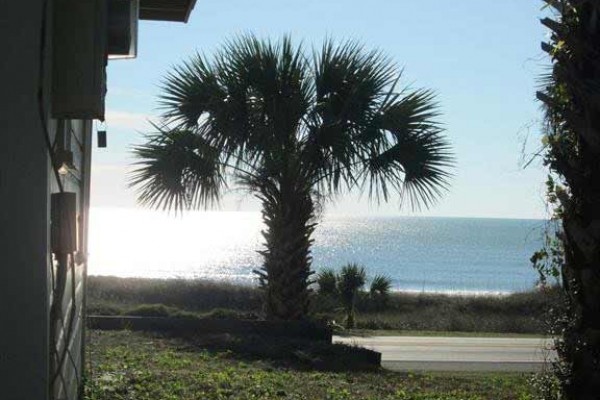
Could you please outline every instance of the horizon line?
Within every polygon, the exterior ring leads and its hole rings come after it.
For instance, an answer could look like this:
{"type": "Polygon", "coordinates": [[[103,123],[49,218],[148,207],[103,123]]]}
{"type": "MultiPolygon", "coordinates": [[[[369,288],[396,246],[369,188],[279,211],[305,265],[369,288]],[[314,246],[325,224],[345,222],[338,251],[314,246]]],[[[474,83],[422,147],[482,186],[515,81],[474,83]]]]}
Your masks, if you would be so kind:
{"type": "MultiPolygon", "coordinates": [[[[522,220],[551,221],[551,218],[545,217],[504,216],[498,216],[462,215],[416,215],[397,213],[383,212],[385,213],[377,212],[370,213],[362,212],[341,212],[331,211],[322,213],[321,217],[325,218],[329,216],[338,217],[363,218],[365,217],[378,218],[429,218],[452,219],[490,219],[513,220],[522,220]]],[[[142,207],[120,206],[91,206],[90,209],[95,210],[101,209],[106,210],[114,209],[115,210],[143,212],[153,212],[163,214],[170,214],[175,215],[174,211],[152,209],[142,207]]],[[[209,209],[207,210],[200,209],[196,210],[177,211],[177,216],[181,216],[187,213],[232,213],[255,214],[260,214],[260,210],[229,210],[209,209]]]]}

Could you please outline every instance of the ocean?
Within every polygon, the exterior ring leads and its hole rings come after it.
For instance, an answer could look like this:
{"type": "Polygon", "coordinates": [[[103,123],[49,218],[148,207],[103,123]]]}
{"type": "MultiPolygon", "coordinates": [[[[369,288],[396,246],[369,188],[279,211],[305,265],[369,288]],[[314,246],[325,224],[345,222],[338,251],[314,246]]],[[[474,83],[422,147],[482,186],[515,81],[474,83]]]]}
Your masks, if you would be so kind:
{"type": "MultiPolygon", "coordinates": [[[[380,273],[392,278],[394,290],[454,293],[507,293],[531,289],[535,286],[538,275],[529,262],[532,253],[542,247],[545,220],[417,217],[349,216],[331,215],[324,216],[314,235],[313,258],[313,269],[318,270],[324,267],[336,269],[349,262],[364,264],[369,277],[380,273]]],[[[207,279],[247,284],[257,284],[252,270],[260,266],[262,257],[256,252],[261,249],[263,226],[258,212],[190,212],[180,216],[148,210],[108,208],[91,208],[89,274],[94,275],[108,275],[124,277],[207,279]]]]}

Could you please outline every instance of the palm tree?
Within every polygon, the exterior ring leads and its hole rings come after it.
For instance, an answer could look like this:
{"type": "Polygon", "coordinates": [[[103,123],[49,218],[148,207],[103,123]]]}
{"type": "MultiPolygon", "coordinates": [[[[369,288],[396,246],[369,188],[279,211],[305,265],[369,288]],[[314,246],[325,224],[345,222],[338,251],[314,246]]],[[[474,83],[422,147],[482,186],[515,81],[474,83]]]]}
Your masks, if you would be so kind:
{"type": "Polygon", "coordinates": [[[317,275],[317,281],[319,293],[328,296],[335,296],[337,293],[337,280],[338,278],[334,270],[327,268],[320,271],[317,275]]]}
{"type": "Polygon", "coordinates": [[[369,293],[371,297],[374,301],[376,307],[381,308],[385,307],[387,302],[389,298],[389,294],[392,286],[392,282],[390,278],[386,276],[382,275],[376,275],[372,280],[370,286],[369,293]]]}
{"type": "Polygon", "coordinates": [[[255,36],[246,36],[227,43],[212,61],[198,55],[172,71],[164,83],[161,101],[164,112],[164,125],[148,137],[148,142],[133,151],[139,160],[131,182],[138,190],[138,201],[151,207],[178,210],[208,206],[218,202],[227,187],[233,184],[247,190],[261,201],[264,225],[264,264],[257,273],[265,294],[265,310],[268,317],[274,319],[303,319],[308,313],[312,237],[317,221],[317,211],[325,201],[338,194],[356,189],[367,192],[375,201],[388,201],[395,192],[416,206],[432,204],[446,188],[449,168],[453,162],[449,147],[443,137],[433,93],[427,90],[397,90],[399,74],[395,66],[378,51],[366,51],[357,43],[349,42],[337,45],[328,40],[320,51],[306,52],[302,46],[294,46],[289,38],[276,42],[258,40],[255,36]]]}
{"type": "Polygon", "coordinates": [[[351,263],[342,267],[337,280],[338,282],[338,292],[346,313],[346,328],[351,329],[355,327],[355,304],[357,295],[364,286],[366,281],[366,272],[364,267],[351,263]]]}
{"type": "Polygon", "coordinates": [[[547,149],[545,162],[559,181],[549,180],[550,201],[557,204],[556,217],[562,220],[564,263],[560,265],[563,285],[568,303],[567,323],[563,328],[563,337],[557,347],[560,356],[566,362],[558,369],[564,397],[568,399],[597,399],[600,391],[600,95],[600,4],[597,0],[544,0],[556,13],[556,19],[546,18],[541,21],[551,32],[551,42],[542,44],[542,48],[551,56],[553,64],[551,73],[545,80],[544,92],[538,93],[538,98],[545,103],[548,133],[546,137],[547,149]]]}

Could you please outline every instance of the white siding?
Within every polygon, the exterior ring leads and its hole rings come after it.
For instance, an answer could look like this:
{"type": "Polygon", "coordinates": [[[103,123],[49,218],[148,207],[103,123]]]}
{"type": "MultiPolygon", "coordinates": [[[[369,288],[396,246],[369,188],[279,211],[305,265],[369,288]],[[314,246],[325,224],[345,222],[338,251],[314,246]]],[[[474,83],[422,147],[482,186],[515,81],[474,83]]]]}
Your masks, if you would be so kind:
{"type": "Polygon", "coordinates": [[[40,31],[42,16],[42,0],[29,0],[25,1],[0,1],[0,47],[2,51],[2,61],[0,65],[0,125],[1,129],[0,160],[0,270],[2,278],[0,282],[0,385],[2,389],[1,400],[43,400],[48,398],[48,261],[48,158],[38,111],[37,95],[40,58],[40,31]]]}
{"type": "MultiPolygon", "coordinates": [[[[84,308],[84,286],[86,271],[85,259],[83,255],[87,254],[87,226],[89,203],[89,175],[92,125],[90,121],[66,120],[55,122],[58,138],[58,143],[73,154],[73,167],[68,174],[63,176],[62,181],[64,191],[76,193],[78,202],[77,218],[78,224],[78,249],[79,255],[74,255],[72,262],[68,264],[65,291],[61,300],[62,320],[56,329],[56,348],[61,362],[59,375],[55,381],[55,397],[61,399],[76,399],[81,389],[81,377],[84,366],[83,348],[84,308]],[[72,276],[76,277],[74,282],[72,282],[72,276]],[[70,327],[71,333],[67,332],[70,327]]],[[[55,179],[50,175],[52,193],[58,192],[58,186],[55,179]]],[[[54,276],[58,276],[59,263],[53,262],[54,276]]],[[[52,302],[52,292],[48,300],[52,302]]]]}
{"type": "MultiPolygon", "coordinates": [[[[0,1],[0,47],[3,51],[0,66],[0,128],[0,251],[0,384],[2,400],[49,400],[51,374],[50,353],[53,346],[49,343],[50,331],[49,310],[50,306],[53,262],[49,249],[49,219],[50,193],[57,190],[50,165],[38,99],[38,86],[42,83],[44,115],[48,113],[49,66],[51,58],[50,33],[42,34],[43,0],[0,1]],[[41,62],[40,38],[46,41],[43,80],[38,79],[41,62]]],[[[74,153],[74,163],[78,171],[66,178],[65,189],[78,192],[80,252],[87,253],[86,243],[91,123],[84,121],[73,121],[71,146],[74,153]]],[[[66,387],[58,390],[69,399],[77,399],[77,383],[82,372],[83,306],[85,263],[76,265],[76,284],[74,332],[69,347],[73,362],[66,363],[63,372],[66,387]]],[[[69,289],[62,300],[63,311],[70,310],[71,299],[69,289]]],[[[50,140],[54,139],[57,122],[47,122],[50,140]]]]}

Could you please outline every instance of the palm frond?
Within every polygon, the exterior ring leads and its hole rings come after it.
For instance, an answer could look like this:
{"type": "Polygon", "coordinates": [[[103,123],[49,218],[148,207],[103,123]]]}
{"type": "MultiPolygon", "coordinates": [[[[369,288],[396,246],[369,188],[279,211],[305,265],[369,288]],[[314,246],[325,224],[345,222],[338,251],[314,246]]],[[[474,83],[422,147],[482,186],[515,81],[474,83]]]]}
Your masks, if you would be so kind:
{"type": "Polygon", "coordinates": [[[356,185],[352,167],[360,150],[361,132],[377,112],[385,97],[383,89],[394,84],[396,75],[394,64],[379,51],[365,52],[362,46],[350,41],[337,46],[331,41],[326,41],[320,53],[314,55],[313,66],[315,73],[314,88],[315,92],[313,108],[306,119],[307,133],[305,150],[309,159],[321,175],[328,175],[331,179],[322,180],[326,190],[336,192],[343,188],[356,185]]]}
{"type": "Polygon", "coordinates": [[[380,141],[376,144],[362,166],[362,186],[368,188],[369,195],[377,200],[388,201],[391,191],[399,193],[402,199],[408,201],[413,208],[428,207],[435,203],[447,188],[451,169],[454,163],[450,145],[442,135],[443,129],[435,120],[438,115],[438,110],[432,92],[424,90],[418,90],[399,97],[384,110],[378,123],[381,131],[380,141]]]}
{"type": "Polygon", "coordinates": [[[366,279],[366,271],[364,267],[354,263],[350,263],[343,266],[337,279],[338,285],[338,290],[342,297],[349,298],[353,298],[358,291],[365,285],[366,279]]]}
{"type": "MultiPolygon", "coordinates": [[[[396,90],[401,75],[393,63],[379,51],[366,51],[360,44],[350,41],[338,45],[329,39],[309,61],[302,46],[295,46],[288,36],[277,42],[259,39],[251,34],[227,42],[211,62],[198,55],[174,70],[165,78],[161,100],[166,126],[171,129],[192,131],[209,147],[218,150],[221,163],[248,172],[238,181],[248,188],[256,187],[256,177],[278,180],[285,176],[304,180],[315,188],[314,193],[323,198],[357,187],[368,191],[370,197],[378,201],[388,201],[393,194],[398,194],[415,206],[432,204],[446,187],[452,160],[449,146],[442,137],[442,129],[435,121],[438,116],[431,93],[427,91],[400,92],[396,90]]],[[[172,193],[185,193],[180,183],[169,182],[172,193]]],[[[186,195],[166,199],[160,202],[164,207],[177,200],[181,203],[186,195]]],[[[159,201],[147,185],[142,202],[149,197],[159,201]]],[[[173,162],[172,170],[181,165],[173,162]]]]}
{"type": "Polygon", "coordinates": [[[331,295],[335,294],[337,289],[337,277],[335,271],[331,269],[327,268],[328,269],[324,269],[317,274],[316,280],[319,289],[319,293],[331,295]]]}
{"type": "Polygon", "coordinates": [[[371,296],[385,296],[389,295],[389,293],[392,287],[392,283],[391,279],[387,276],[383,275],[377,275],[372,279],[369,290],[371,296]]]}
{"type": "Polygon", "coordinates": [[[178,211],[212,205],[221,197],[222,191],[226,186],[226,179],[224,174],[225,166],[220,159],[220,152],[208,144],[198,135],[188,130],[177,130],[173,131],[161,131],[153,135],[149,136],[147,144],[134,147],[134,156],[140,160],[134,164],[138,167],[130,175],[130,186],[137,188],[138,200],[141,204],[158,209],[170,209],[178,211]]]}
{"type": "Polygon", "coordinates": [[[164,112],[163,116],[168,122],[173,123],[179,128],[193,128],[197,126],[203,114],[219,106],[222,102],[226,95],[213,68],[201,55],[197,55],[180,66],[174,68],[172,72],[167,75],[162,84],[162,92],[159,98],[161,108],[164,112]]]}

